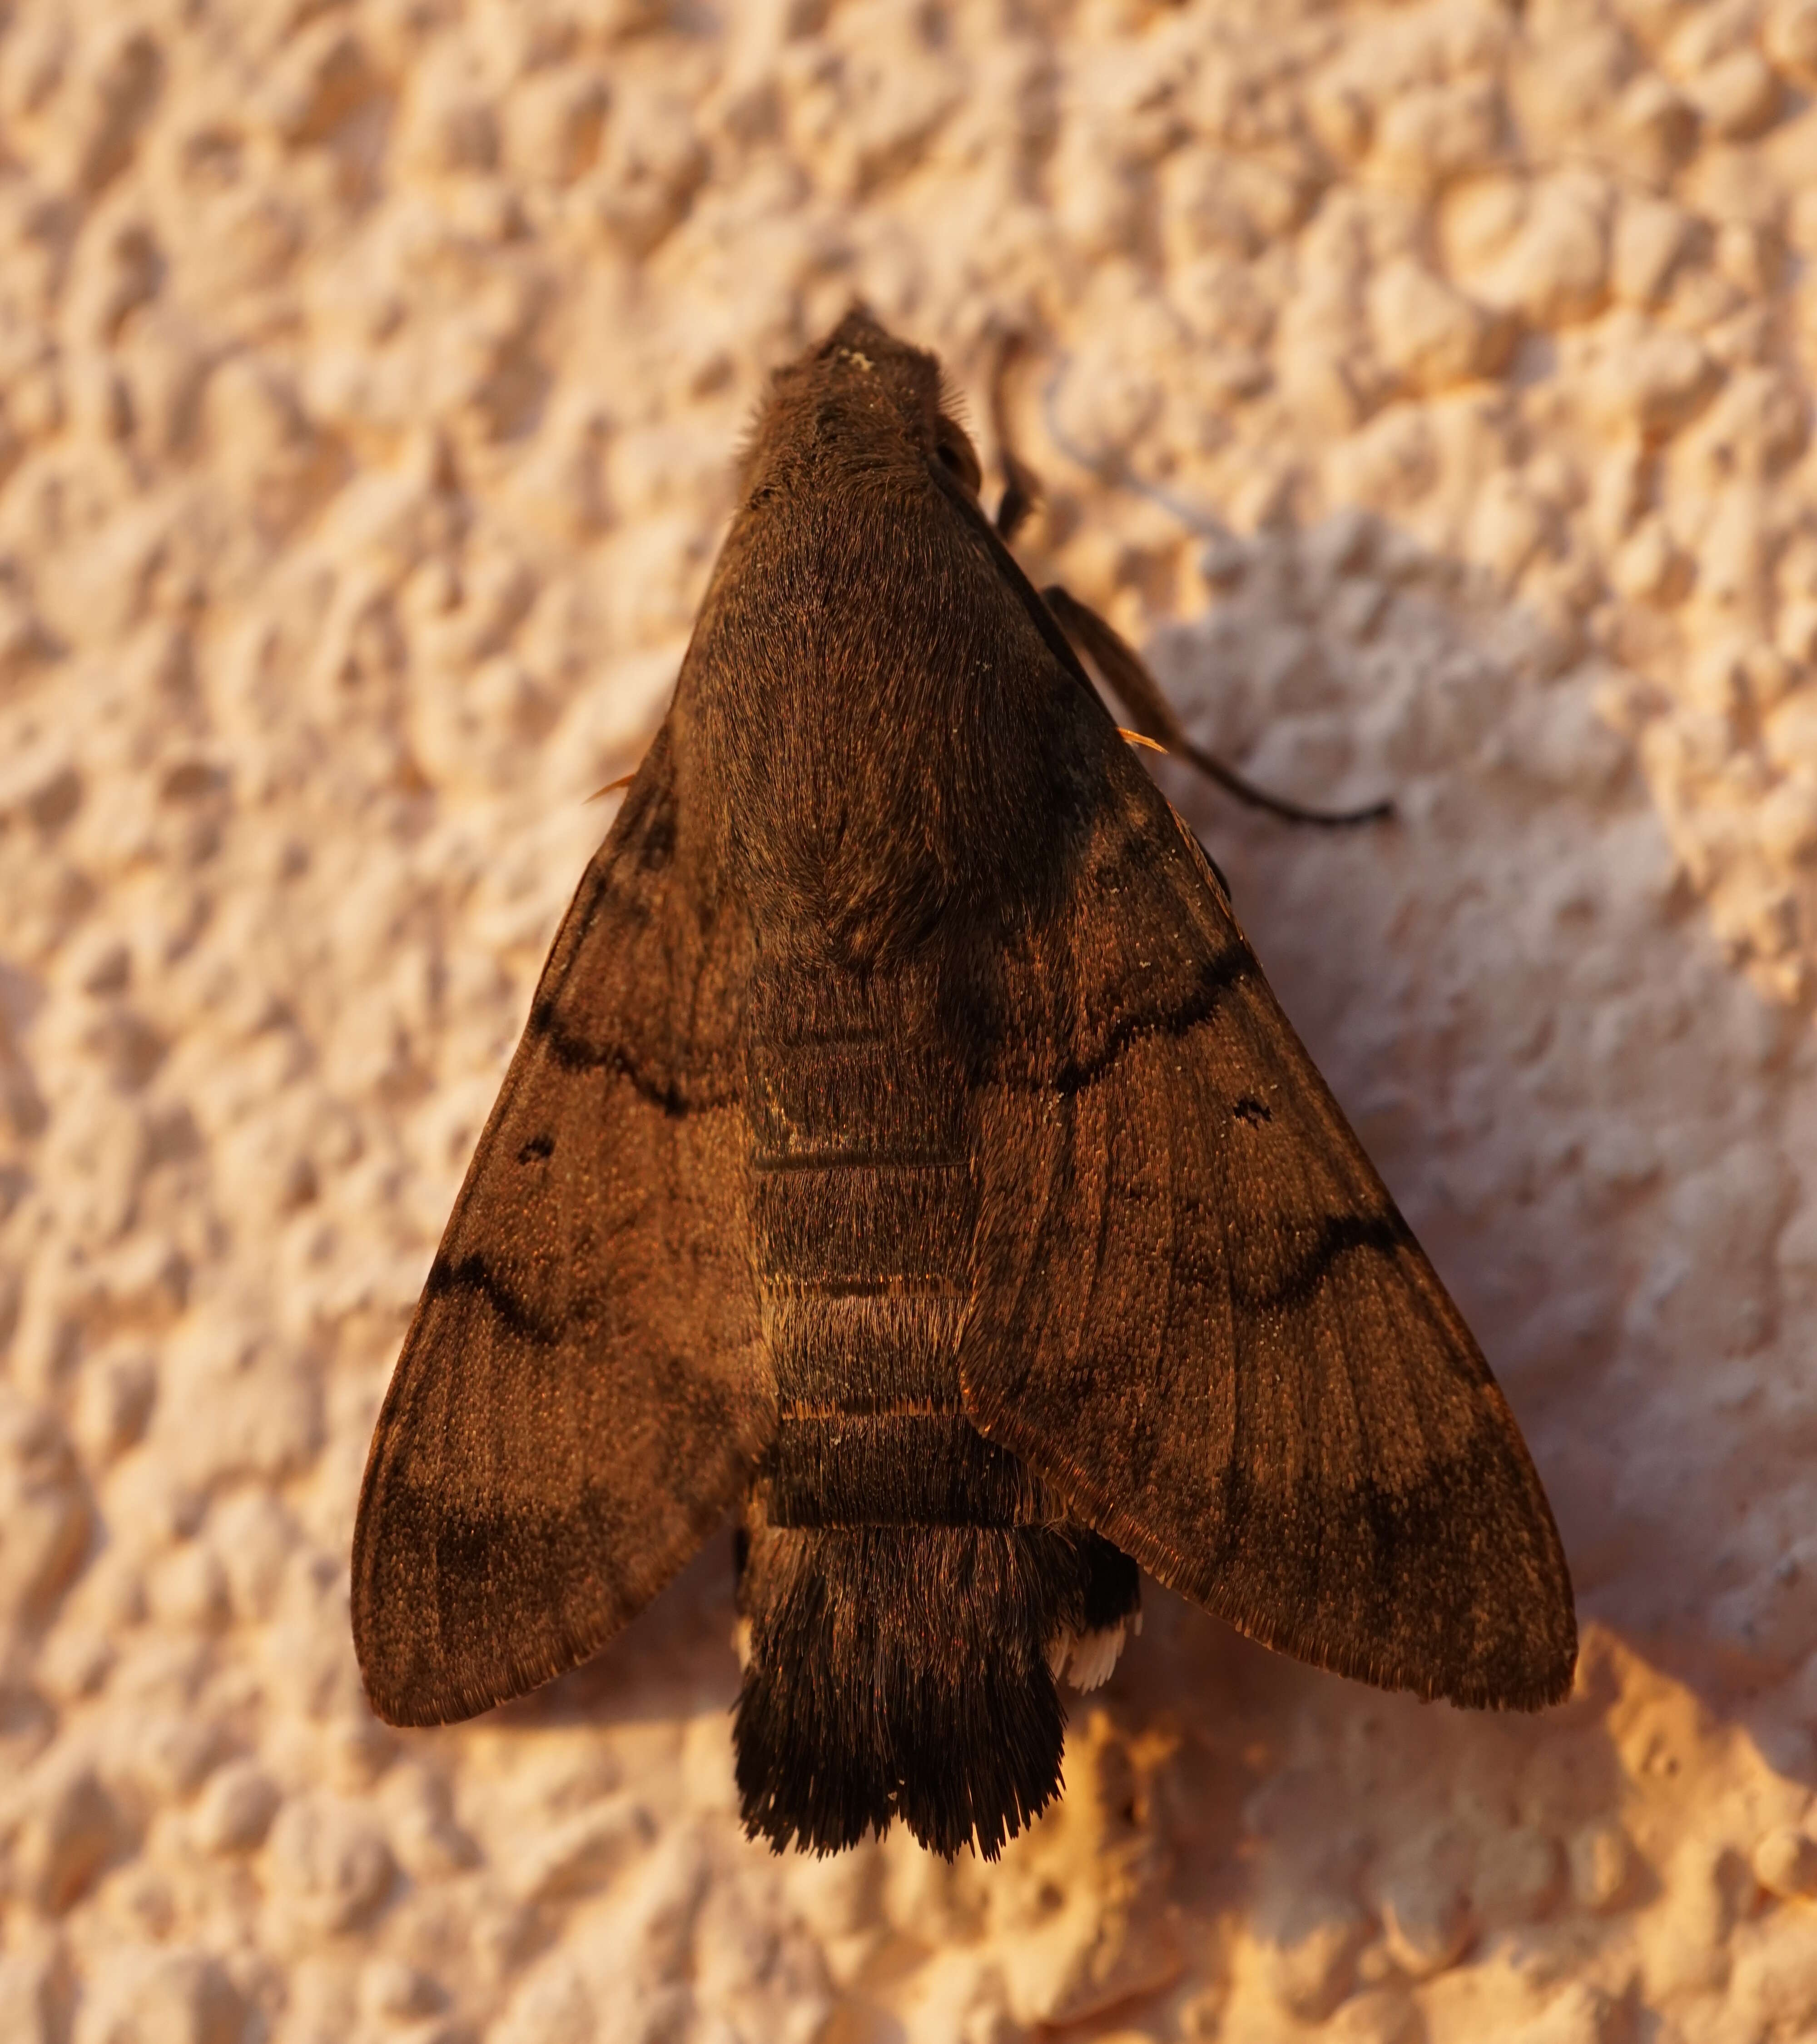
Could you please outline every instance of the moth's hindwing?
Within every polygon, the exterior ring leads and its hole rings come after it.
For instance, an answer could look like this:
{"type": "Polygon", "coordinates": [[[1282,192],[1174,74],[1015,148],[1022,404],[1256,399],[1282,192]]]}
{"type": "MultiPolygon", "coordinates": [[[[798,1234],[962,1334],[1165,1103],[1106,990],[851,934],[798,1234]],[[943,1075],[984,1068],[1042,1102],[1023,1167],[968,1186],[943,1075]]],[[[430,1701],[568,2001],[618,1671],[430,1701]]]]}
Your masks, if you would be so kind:
{"type": "Polygon", "coordinates": [[[688,798],[685,701],[680,697],[570,907],[539,985],[529,1020],[434,1261],[376,1428],[359,1504],[352,1561],[353,1627],[359,1663],[374,1708],[394,1723],[450,1722],[527,1690],[587,1657],[650,1600],[697,1547],[741,1493],[774,1427],[746,1238],[741,1074],[736,1039],[749,948],[743,920],[724,912],[701,802],[688,798]]]}

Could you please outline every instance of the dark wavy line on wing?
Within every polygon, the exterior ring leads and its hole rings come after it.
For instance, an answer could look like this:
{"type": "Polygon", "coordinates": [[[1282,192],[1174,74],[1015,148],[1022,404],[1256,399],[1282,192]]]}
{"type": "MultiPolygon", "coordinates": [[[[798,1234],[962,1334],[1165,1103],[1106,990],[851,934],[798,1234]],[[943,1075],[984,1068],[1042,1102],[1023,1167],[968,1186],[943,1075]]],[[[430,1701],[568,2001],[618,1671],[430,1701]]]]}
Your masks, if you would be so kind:
{"type": "Polygon", "coordinates": [[[540,1001],[532,1007],[526,1027],[526,1036],[533,1034],[547,1046],[553,1057],[567,1071],[607,1070],[627,1081],[638,1097],[673,1120],[738,1105],[741,1097],[736,1087],[703,1093],[686,1092],[674,1082],[661,1085],[646,1076],[624,1046],[615,1043],[603,1048],[561,1024],[555,1001],[540,1001]]]}
{"type": "Polygon", "coordinates": [[[1418,1249],[1415,1237],[1399,1212],[1392,1208],[1371,1214],[1331,1215],[1322,1223],[1319,1239],[1300,1260],[1296,1270],[1277,1286],[1244,1297],[1244,1306],[1252,1310],[1269,1310],[1305,1304],[1315,1296],[1340,1258],[1358,1250],[1370,1251],[1393,1262],[1406,1249],[1418,1249]]]}
{"type": "Polygon", "coordinates": [[[488,1303],[496,1316],[513,1335],[544,1348],[558,1347],[574,1317],[570,1308],[558,1322],[535,1315],[494,1271],[484,1254],[474,1253],[455,1259],[437,1256],[424,1284],[423,1303],[462,1293],[477,1293],[488,1303]]]}
{"type": "Polygon", "coordinates": [[[1212,1020],[1231,990],[1256,975],[1258,970],[1247,947],[1240,943],[1230,943],[1201,966],[1194,990],[1184,1003],[1166,1012],[1132,1015],[1119,1023],[1093,1056],[1063,1065],[1048,1085],[1039,1088],[1069,1096],[1089,1089],[1107,1075],[1134,1043],[1155,1035],[1178,1039],[1212,1020]]]}

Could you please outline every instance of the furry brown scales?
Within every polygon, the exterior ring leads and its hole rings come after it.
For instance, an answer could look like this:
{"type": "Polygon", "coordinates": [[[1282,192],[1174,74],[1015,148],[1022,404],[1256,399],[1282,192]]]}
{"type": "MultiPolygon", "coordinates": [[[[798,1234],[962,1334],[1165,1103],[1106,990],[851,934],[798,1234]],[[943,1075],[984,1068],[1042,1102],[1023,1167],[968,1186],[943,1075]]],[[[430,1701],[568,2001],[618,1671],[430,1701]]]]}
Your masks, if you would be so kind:
{"type": "Polygon", "coordinates": [[[872,1526],[847,1530],[783,1528],[754,1525],[739,1582],[739,1604],[751,1622],[750,1657],[735,1719],[737,1781],[750,1828],[778,1845],[839,1850],[900,1817],[923,1844],[949,1857],[969,1842],[990,1859],[1059,1791],[1064,1714],[1050,1661],[1057,1636],[1102,1631],[1135,1609],[1139,1585],[1133,1562],[1085,1528],[872,1526]]]}
{"type": "MultiPolygon", "coordinates": [[[[977,458],[943,404],[938,364],[856,313],[777,378],[743,463],[740,496],[666,720],[570,909],[428,1278],[375,1434],[353,1546],[354,1635],[374,1707],[400,1723],[463,1717],[573,1666],[611,1637],[742,1501],[752,1540],[740,1593],[753,1642],[736,1734],[747,1820],[769,1838],[833,1847],[899,1815],[938,1850],[995,1850],[1054,1792],[1061,1720],[1047,1658],[1093,1583],[1135,1585],[1128,1558],[1259,1639],[1339,1672],[1463,1703],[1535,1708],[1567,1692],[1577,1647],[1569,1573],[1538,1477],[1481,1352],[1276,1002],[1206,858],[1120,735],[1060,624],[980,510],[977,458]]],[[[1085,631],[1108,681],[1155,705],[1129,648],[1085,631]]]]}

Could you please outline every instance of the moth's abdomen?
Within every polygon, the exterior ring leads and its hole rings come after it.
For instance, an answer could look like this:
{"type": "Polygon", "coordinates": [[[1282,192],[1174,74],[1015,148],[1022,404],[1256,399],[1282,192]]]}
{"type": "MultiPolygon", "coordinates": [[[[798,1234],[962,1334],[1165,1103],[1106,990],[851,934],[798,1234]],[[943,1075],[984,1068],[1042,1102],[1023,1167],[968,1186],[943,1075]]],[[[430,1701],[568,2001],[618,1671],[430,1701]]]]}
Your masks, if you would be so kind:
{"type": "Polygon", "coordinates": [[[1137,1604],[1136,1569],[1116,1547],[1078,1524],[1016,1457],[982,1438],[964,1413],[956,1357],[970,1280],[975,1200],[959,1075],[934,1047],[939,1035],[901,982],[837,987],[779,981],[753,1009],[747,1089],[752,1212],[764,1330],[778,1393],[775,1443],[746,1509],[738,1596],[750,1649],[735,1729],[738,1777],[747,1827],[776,1843],[835,1850],[901,1816],[925,1845],[950,1855],[968,1841],[993,1856],[1058,1792],[1064,1719],[1054,1675],[1078,1642],[1112,1635],[1137,1604]]]}
{"type": "Polygon", "coordinates": [[[734,1729],[737,1777],[747,1829],[782,1849],[793,1842],[822,1852],[844,1849],[900,1816],[925,1846],[950,1857],[970,1841],[990,1859],[1058,1792],[1064,1716],[1047,1657],[1062,1608],[1075,1602],[1086,1559],[1065,1535],[1043,1530],[960,1527],[783,1528],[759,1520],[747,1529],[739,1599],[751,1631],[750,1654],[734,1729]]]}
{"type": "Polygon", "coordinates": [[[958,1078],[937,1055],[882,1028],[848,1026],[810,1036],[782,1028],[759,1034],[748,1058],[751,1199],[765,1332],[778,1393],[778,1434],[763,1485],[769,1519],[781,1525],[1006,1524],[1039,1520],[1048,1505],[1017,1459],[982,1439],[962,1412],[956,1359],[974,1230],[973,1191],[958,1078]]]}

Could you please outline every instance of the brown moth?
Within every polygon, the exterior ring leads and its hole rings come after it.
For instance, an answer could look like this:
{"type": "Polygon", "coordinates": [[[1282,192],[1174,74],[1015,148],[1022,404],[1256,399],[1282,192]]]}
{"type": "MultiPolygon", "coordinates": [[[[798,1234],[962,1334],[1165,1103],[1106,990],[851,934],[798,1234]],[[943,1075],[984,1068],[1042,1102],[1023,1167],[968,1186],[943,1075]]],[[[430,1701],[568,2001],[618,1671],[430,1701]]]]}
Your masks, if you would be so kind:
{"type": "MultiPolygon", "coordinates": [[[[1124,642],[1062,592],[1036,593],[980,508],[978,462],[943,400],[939,365],[857,312],[776,378],[743,461],[740,498],[665,720],[565,918],[419,1303],[373,1438],[352,1550],[354,1637],[373,1707],[401,1725],[461,1719],[572,1668],[612,1638],[732,1512],[746,1663],[735,1724],[738,1785],[752,1835],[831,1851],[901,1818],[933,1850],[997,1853],[1058,1792],[1064,1716],[1057,1682],[1101,1680],[1138,1612],[1139,1567],[1258,1640],[1339,1673],[1474,1706],[1541,1707],[1569,1690],[1577,1646],[1567,1565],[1535,1468],[1480,1350],[1271,993],[1214,868],[1124,741],[1068,639],[1079,641],[1149,738],[1184,744],[1167,705],[1124,642]]],[[[1012,464],[1003,524],[1027,506],[1029,478],[1012,464]]]]}

